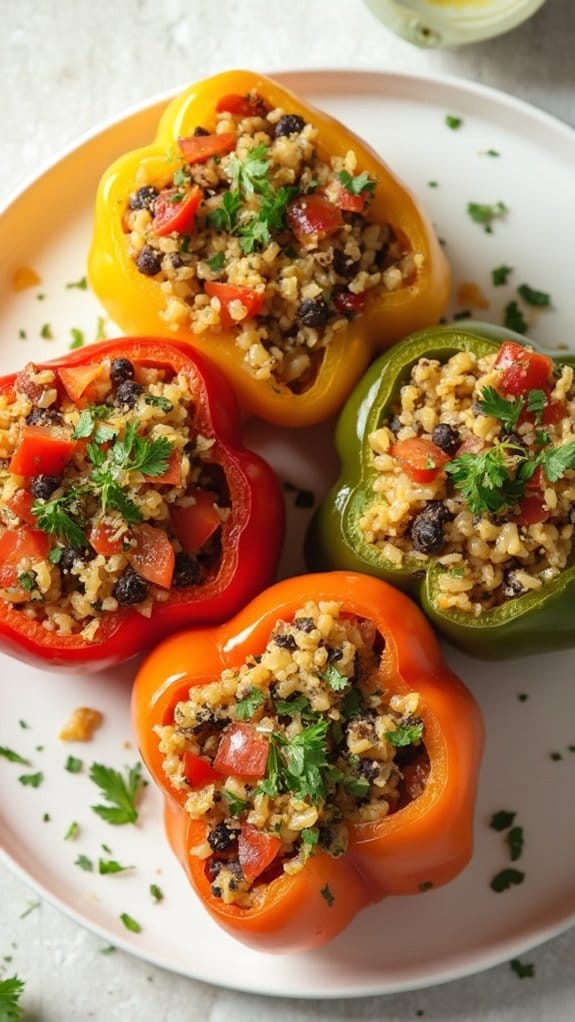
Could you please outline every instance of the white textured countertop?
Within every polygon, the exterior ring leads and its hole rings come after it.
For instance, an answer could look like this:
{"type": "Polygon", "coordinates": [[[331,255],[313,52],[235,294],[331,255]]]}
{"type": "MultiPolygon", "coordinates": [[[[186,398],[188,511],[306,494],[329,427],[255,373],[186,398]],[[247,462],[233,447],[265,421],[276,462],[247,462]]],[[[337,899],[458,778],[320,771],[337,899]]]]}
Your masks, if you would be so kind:
{"type": "MultiPolygon", "coordinates": [[[[0,100],[1,156],[0,201],[81,134],[152,95],[229,67],[250,66],[264,70],[292,68],[345,68],[445,72],[492,85],[531,102],[575,126],[575,4],[570,0],[550,0],[532,21],[504,38],[451,52],[420,52],[388,33],[357,0],[163,0],[21,0],[17,3],[1,0],[0,65],[3,80],[0,100]]],[[[5,869],[0,867],[0,978],[16,971],[26,982],[25,1017],[36,1022],[113,1022],[174,1022],[263,1020],[273,1016],[280,1022],[325,1019],[358,1019],[400,1022],[423,1017],[424,1022],[502,1022],[521,1018],[522,1022],[571,1022],[575,1017],[575,929],[522,957],[535,966],[535,977],[520,980],[507,963],[480,975],[424,991],[346,1002],[278,1001],[226,991],[167,973],[122,953],[99,955],[101,941],[45,903],[22,917],[35,895],[5,869]]]]}

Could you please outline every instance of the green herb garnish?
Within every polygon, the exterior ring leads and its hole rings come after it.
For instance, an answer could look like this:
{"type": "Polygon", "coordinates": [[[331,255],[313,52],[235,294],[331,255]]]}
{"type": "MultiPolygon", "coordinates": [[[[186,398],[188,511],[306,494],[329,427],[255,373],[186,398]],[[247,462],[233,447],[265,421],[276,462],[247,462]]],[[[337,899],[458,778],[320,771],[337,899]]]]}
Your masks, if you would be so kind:
{"type": "Polygon", "coordinates": [[[218,252],[207,260],[207,264],[212,272],[216,273],[224,267],[225,263],[225,254],[222,252],[218,252]]]}
{"type": "Polygon", "coordinates": [[[66,771],[74,774],[79,773],[82,769],[83,765],[83,761],[80,759],[71,755],[69,755],[66,761],[65,766],[66,771]]]}
{"type": "Polygon", "coordinates": [[[513,826],[509,831],[505,839],[509,849],[511,861],[517,861],[521,856],[524,844],[524,837],[523,828],[520,826],[513,826]]]}
{"type": "Polygon", "coordinates": [[[512,301],[506,305],[504,312],[504,326],[518,333],[523,334],[527,333],[527,323],[516,301],[512,301]]]}
{"type": "Polygon", "coordinates": [[[41,338],[47,340],[53,340],[53,335],[51,327],[49,323],[45,323],[41,328],[40,333],[41,338]]]}
{"type": "Polygon", "coordinates": [[[501,810],[492,815],[489,826],[496,831],[500,832],[511,827],[517,813],[504,810],[501,810]]]}
{"type": "Polygon", "coordinates": [[[37,499],[32,503],[32,512],[35,517],[38,528],[62,541],[65,545],[80,549],[84,548],[86,544],[86,538],[82,528],[71,516],[69,512],[78,514],[78,499],[83,491],[72,487],[64,494],[46,501],[37,499]]]}
{"type": "Polygon", "coordinates": [[[227,804],[227,808],[230,816],[237,818],[241,816],[243,812],[245,812],[248,806],[248,801],[238,797],[229,791],[224,789],[222,794],[227,804]]]}
{"type": "Polygon", "coordinates": [[[75,840],[79,833],[79,824],[74,820],[70,825],[64,837],[64,840],[75,840]]]}
{"type": "Polygon", "coordinates": [[[462,118],[450,114],[446,114],[444,121],[445,125],[451,130],[455,130],[459,129],[463,122],[462,118]]]}
{"type": "Polygon", "coordinates": [[[385,737],[394,747],[405,747],[416,743],[420,741],[423,733],[423,721],[418,721],[412,724],[400,725],[394,730],[386,732],[385,737]]]}
{"type": "Polygon", "coordinates": [[[144,397],[144,403],[151,406],[160,408],[163,412],[170,413],[173,409],[173,404],[166,398],[164,396],[147,393],[144,397]]]}
{"type": "Polygon", "coordinates": [[[0,980],[0,1022],[19,1022],[23,1017],[20,1002],[20,998],[24,990],[25,986],[24,982],[16,975],[0,980]]]}
{"type": "Polygon", "coordinates": [[[29,786],[34,788],[38,788],[43,783],[44,775],[41,771],[36,772],[36,773],[19,776],[18,781],[24,786],[29,786]]]}
{"type": "Polygon", "coordinates": [[[474,454],[464,454],[454,459],[445,466],[445,471],[451,476],[454,487],[461,491],[472,514],[497,513],[506,507],[515,505],[524,494],[526,485],[538,466],[538,461],[529,459],[513,453],[519,449],[513,444],[502,443],[482,453],[474,454]]]}
{"type": "Polygon", "coordinates": [[[367,191],[373,192],[376,186],[376,182],[366,171],[359,175],[353,176],[347,170],[343,170],[337,173],[337,177],[346,190],[356,197],[367,191]]]}
{"type": "Polygon", "coordinates": [[[159,886],[154,883],[151,883],[149,889],[150,895],[156,903],[158,903],[163,900],[164,896],[163,892],[159,886]]]}
{"type": "Polygon", "coordinates": [[[517,289],[519,296],[529,305],[536,307],[548,307],[551,303],[551,298],[550,294],[542,291],[531,288],[528,284],[522,284],[517,289]]]}
{"type": "Polygon", "coordinates": [[[242,159],[234,155],[230,157],[228,168],[231,178],[233,191],[250,199],[255,193],[264,194],[269,188],[268,174],[271,163],[268,157],[268,148],[264,142],[261,142],[248,152],[246,156],[242,159]]]}
{"type": "Polygon", "coordinates": [[[270,734],[266,779],[259,784],[259,790],[272,797],[284,792],[290,792],[296,796],[303,798],[309,797],[313,802],[319,801],[327,795],[332,769],[328,761],[327,739],[328,723],[324,718],[305,728],[291,739],[277,733],[270,734]]]}
{"type": "Polygon", "coordinates": [[[505,265],[501,265],[491,271],[492,282],[494,286],[501,286],[506,284],[509,277],[513,270],[513,268],[505,265]]]}
{"type": "Polygon", "coordinates": [[[12,749],[5,747],[0,747],[0,756],[6,759],[11,762],[16,763],[23,765],[30,766],[30,761],[24,758],[12,749]]]}
{"type": "Polygon", "coordinates": [[[84,334],[80,329],[76,328],[71,328],[70,332],[72,337],[72,340],[69,345],[69,349],[72,350],[82,347],[85,343],[85,339],[84,334]]]}
{"type": "Polygon", "coordinates": [[[525,877],[524,873],[513,868],[505,868],[493,877],[490,883],[490,887],[494,892],[499,893],[521,884],[525,877]]]}
{"type": "Polygon", "coordinates": [[[212,227],[217,231],[223,231],[232,233],[236,225],[237,218],[241,203],[241,198],[238,192],[226,191],[223,195],[219,206],[209,212],[207,219],[208,225],[212,227]]]}
{"type": "Polygon", "coordinates": [[[100,789],[105,798],[111,805],[97,805],[91,807],[101,818],[114,825],[119,825],[136,822],[138,818],[138,812],[136,808],[136,801],[141,782],[141,767],[139,763],[129,769],[127,779],[114,769],[95,762],[90,769],[89,777],[100,789]]]}
{"type": "Polygon", "coordinates": [[[70,282],[66,284],[66,289],[70,289],[87,290],[87,278],[84,276],[79,279],[79,280],[74,282],[70,282]]]}
{"type": "Polygon", "coordinates": [[[83,854],[79,854],[75,862],[73,863],[84,871],[89,872],[93,872],[93,861],[83,854]]]}
{"type": "Polygon", "coordinates": [[[518,959],[514,959],[510,961],[510,966],[512,970],[520,979],[527,978],[533,978],[535,974],[535,966],[531,963],[523,963],[518,959]]]}
{"type": "Polygon", "coordinates": [[[509,212],[508,208],[502,201],[492,204],[487,204],[471,202],[467,203],[467,211],[472,221],[483,226],[487,233],[492,233],[492,225],[494,221],[503,217],[509,212]]]}
{"type": "Polygon", "coordinates": [[[36,578],[34,574],[30,572],[24,572],[17,576],[17,581],[20,587],[24,590],[28,592],[33,591],[36,586],[36,578]]]}
{"type": "Polygon", "coordinates": [[[265,700],[263,693],[258,688],[252,688],[248,695],[236,703],[236,718],[242,720],[247,720],[252,718],[257,710],[262,706],[265,700]]]}
{"type": "Polygon", "coordinates": [[[120,918],[125,927],[130,931],[134,933],[140,933],[142,929],[141,925],[132,917],[126,913],[121,913],[120,918]]]}
{"type": "Polygon", "coordinates": [[[334,665],[330,663],[325,671],[321,672],[319,676],[333,692],[340,692],[348,688],[350,684],[350,679],[344,675],[340,673],[334,665]]]}
{"type": "Polygon", "coordinates": [[[100,875],[116,874],[122,872],[136,868],[133,866],[123,866],[114,859],[105,860],[100,857],[98,861],[98,871],[100,875]]]}

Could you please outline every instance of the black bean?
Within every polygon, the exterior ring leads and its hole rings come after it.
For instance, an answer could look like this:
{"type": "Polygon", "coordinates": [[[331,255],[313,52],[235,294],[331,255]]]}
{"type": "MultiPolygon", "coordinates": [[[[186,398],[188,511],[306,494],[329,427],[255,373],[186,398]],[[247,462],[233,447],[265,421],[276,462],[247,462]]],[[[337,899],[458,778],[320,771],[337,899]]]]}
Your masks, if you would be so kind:
{"type": "Polygon", "coordinates": [[[113,588],[113,595],[118,602],[123,605],[135,605],[141,603],[147,596],[149,588],[148,582],[141,576],[131,568],[127,568],[120,577],[113,588]]]}
{"type": "Polygon", "coordinates": [[[210,846],[214,852],[221,852],[226,851],[237,841],[238,835],[238,830],[229,828],[223,820],[215,826],[208,834],[207,839],[210,846]]]}
{"type": "Polygon", "coordinates": [[[147,276],[156,276],[161,270],[161,255],[151,247],[147,245],[144,246],[136,259],[136,265],[140,273],[147,276]]]}
{"type": "Polygon", "coordinates": [[[198,584],[200,577],[200,572],[198,562],[196,558],[182,551],[176,553],[174,573],[172,579],[172,585],[176,588],[184,588],[198,584]]]}
{"type": "Polygon", "coordinates": [[[210,858],[207,863],[207,871],[208,879],[211,881],[215,880],[221,871],[225,863],[222,859],[210,858]]]}
{"type": "Polygon", "coordinates": [[[393,415],[389,421],[389,428],[393,435],[397,436],[400,431],[403,427],[400,419],[398,415],[393,415]]]}
{"type": "Polygon", "coordinates": [[[460,444],[460,436],[458,430],[446,423],[440,423],[432,430],[432,442],[443,451],[450,455],[454,454],[460,444]]]}
{"type": "Polygon", "coordinates": [[[295,638],[289,634],[279,634],[274,636],[273,641],[278,647],[287,649],[293,651],[297,649],[297,644],[295,638]]]}
{"type": "Polygon", "coordinates": [[[307,617],[303,616],[299,616],[294,619],[294,623],[295,627],[304,632],[309,633],[316,628],[316,624],[312,617],[307,617]]]}
{"type": "Polygon", "coordinates": [[[176,253],[172,253],[169,258],[170,259],[170,263],[173,269],[178,269],[185,265],[184,261],[180,254],[176,253]]]}
{"type": "Polygon", "coordinates": [[[117,385],[134,378],[135,372],[133,363],[126,357],[121,356],[113,359],[110,365],[110,377],[112,382],[117,385]]]}
{"type": "Polygon", "coordinates": [[[152,185],[148,185],[142,187],[130,195],[129,204],[131,210],[151,209],[159,193],[157,189],[152,185]]]}
{"type": "Polygon", "coordinates": [[[48,500],[59,487],[62,481],[62,477],[56,476],[44,475],[40,474],[32,479],[31,486],[31,494],[36,499],[48,500]]]}
{"type": "Polygon", "coordinates": [[[83,551],[73,547],[65,547],[62,552],[58,565],[62,572],[67,573],[71,571],[75,563],[78,561],[84,562],[86,559],[86,553],[83,551]]]}
{"type": "Polygon", "coordinates": [[[331,664],[332,663],[340,661],[342,658],[343,654],[341,649],[336,649],[330,648],[328,651],[327,662],[331,664]]]}
{"type": "Polygon", "coordinates": [[[330,318],[331,312],[328,304],[322,296],[314,299],[304,299],[298,307],[296,315],[301,324],[310,327],[322,327],[326,325],[330,318]]]}
{"type": "Polygon", "coordinates": [[[273,137],[277,138],[281,136],[287,136],[301,132],[305,126],[306,122],[301,116],[293,114],[284,114],[276,123],[273,132],[273,137]]]}
{"type": "Polygon", "coordinates": [[[60,425],[63,421],[61,413],[57,409],[51,408],[42,408],[34,407],[25,420],[27,425],[60,425]]]}
{"type": "Polygon", "coordinates": [[[510,599],[521,595],[525,593],[526,589],[517,577],[515,572],[511,570],[506,574],[503,585],[503,594],[505,597],[510,599]]]}
{"type": "Polygon", "coordinates": [[[438,553],[443,547],[445,543],[443,527],[452,516],[446,506],[440,501],[430,501],[414,520],[411,526],[411,537],[414,548],[421,553],[430,554],[438,553]]]}
{"type": "Polygon", "coordinates": [[[114,403],[118,406],[132,408],[136,405],[138,397],[143,393],[144,387],[133,380],[127,379],[119,385],[114,398],[114,403]]]}
{"type": "Polygon", "coordinates": [[[343,251],[335,248],[333,256],[333,268],[336,274],[346,279],[352,278],[357,272],[360,266],[360,261],[354,259],[343,251]]]}
{"type": "Polygon", "coordinates": [[[211,133],[208,130],[199,125],[194,128],[193,135],[196,137],[207,136],[211,133]]]}
{"type": "Polygon", "coordinates": [[[376,761],[366,759],[360,757],[359,763],[357,765],[357,772],[359,776],[364,778],[371,782],[379,775],[379,767],[376,761]]]}

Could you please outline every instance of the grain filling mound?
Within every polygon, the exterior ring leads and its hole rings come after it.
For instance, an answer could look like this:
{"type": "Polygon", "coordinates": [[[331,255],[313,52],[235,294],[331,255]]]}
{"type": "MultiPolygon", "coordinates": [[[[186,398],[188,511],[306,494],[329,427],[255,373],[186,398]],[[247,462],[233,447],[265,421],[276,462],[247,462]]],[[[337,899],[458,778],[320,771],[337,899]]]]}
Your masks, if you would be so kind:
{"type": "Polygon", "coordinates": [[[67,395],[56,370],[39,368],[30,363],[16,378],[14,396],[0,395],[0,536],[11,541],[10,559],[0,566],[0,598],[48,630],[65,636],[79,633],[88,641],[95,639],[105,614],[130,606],[149,618],[155,603],[167,600],[171,590],[201,585],[215,577],[221,560],[221,525],[229,514],[229,493],[222,468],[209,459],[214,440],[194,430],[194,399],[186,373],[135,365],[127,358],[104,359],[90,389],[91,403],[80,406],[67,395]],[[67,462],[57,474],[17,474],[12,468],[27,432],[35,434],[30,443],[43,443],[42,430],[67,449],[67,462]],[[198,503],[208,504],[212,522],[210,537],[194,554],[185,551],[179,538],[187,512],[198,503]]]}
{"type": "Polygon", "coordinates": [[[474,616],[544,586],[574,561],[575,481],[575,392],[571,366],[553,366],[551,359],[525,351],[525,366],[547,363],[550,375],[518,393],[506,393],[506,374],[517,372],[499,365],[500,353],[479,357],[469,350],[455,354],[444,363],[423,357],[413,367],[390,416],[369,437],[374,475],[371,498],[358,524],[363,535],[395,567],[425,568],[432,559],[440,568],[436,601],[439,609],[459,611],[474,616]],[[415,466],[413,450],[428,454],[415,466]],[[414,442],[425,447],[407,449],[414,442]]]}
{"type": "Polygon", "coordinates": [[[244,101],[251,114],[215,113],[213,125],[198,125],[192,138],[179,140],[172,179],[160,188],[149,182],[143,165],[122,221],[130,255],[140,273],[157,281],[165,296],[164,320],[171,330],[189,326],[195,334],[232,330],[250,372],[259,380],[274,380],[300,393],[312,384],[325,348],[351,317],[361,314],[370,292],[377,286],[392,292],[412,282],[423,260],[390,225],[369,222],[369,206],[378,183],[358,167],[355,151],[325,160],[318,155],[318,130],[303,118],[269,106],[262,97],[252,92],[244,101]],[[212,147],[220,151],[206,158],[212,147]]]}
{"type": "Polygon", "coordinates": [[[225,902],[253,907],[264,884],[284,873],[295,874],[318,849],[338,857],[348,849],[348,825],[381,819],[419,796],[424,789],[429,768],[417,693],[388,696],[381,686],[380,664],[385,656],[384,642],[371,621],[343,614],[339,603],[307,602],[290,621],[278,621],[262,654],[248,658],[239,668],[224,670],[218,680],[191,688],[187,699],[175,705],[172,723],[157,728],[165,773],[174,789],[187,794],[185,810],[194,819],[207,822],[206,840],[191,851],[204,861],[213,894],[225,902]],[[247,761],[254,776],[246,780],[244,768],[247,761]],[[254,867],[254,847],[259,849],[260,863],[254,867]]]}

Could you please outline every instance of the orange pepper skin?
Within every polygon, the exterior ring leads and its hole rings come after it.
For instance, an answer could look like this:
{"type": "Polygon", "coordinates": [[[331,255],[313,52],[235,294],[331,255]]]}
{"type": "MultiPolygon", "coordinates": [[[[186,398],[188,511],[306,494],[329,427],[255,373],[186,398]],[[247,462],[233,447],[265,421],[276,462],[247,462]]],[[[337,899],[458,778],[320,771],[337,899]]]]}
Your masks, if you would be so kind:
{"type": "Polygon", "coordinates": [[[168,106],[160,121],[153,144],[122,156],[105,172],[98,190],[94,233],[89,258],[88,272],[91,286],[113,320],[127,333],[177,337],[186,341],[215,361],[230,379],[245,412],[282,426],[303,426],[321,422],[336,412],[374,355],[413,331],[437,322],[445,309],[449,290],[449,268],[429,220],[412,195],[373,150],[334,118],[313,108],[274,81],[249,71],[235,70],[214,76],[189,88],[168,106]],[[166,188],[177,165],[173,156],[178,138],[190,136],[198,124],[213,131],[218,100],[230,93],[243,96],[255,89],[269,104],[313,122],[319,130],[318,156],[326,160],[331,155],[344,157],[351,147],[357,154],[359,168],[378,180],[374,198],[367,213],[368,221],[388,223],[424,258],[413,282],[391,293],[376,287],[367,300],[364,310],[331,340],[313,384],[300,395],[274,381],[259,381],[249,372],[231,329],[215,334],[195,334],[184,324],[172,333],[162,316],[165,299],[158,282],[140,273],[129,255],[121,220],[137,182],[166,188]]]}
{"type": "Polygon", "coordinates": [[[464,868],[472,854],[474,800],[483,744],[483,726],[480,711],[469,692],[443,661],[436,638],[421,612],[409,598],[378,579],[347,571],[288,578],[260,594],[233,619],[217,628],[183,632],[166,640],[151,653],[137,674],[132,699],[133,720],[143,759],[165,795],[165,827],[172,847],[207,910],[220,925],[240,941],[259,950],[279,952],[307,950],[325,943],[346,927],[360,909],[389,895],[413,894],[448,882],[464,868]],[[418,713],[424,721],[424,742],[430,758],[430,770],[424,792],[397,812],[372,823],[349,824],[349,851],[337,859],[318,849],[298,874],[284,874],[269,883],[256,907],[226,905],[212,895],[202,860],[190,854],[190,849],[205,839],[206,823],[190,819],[183,807],[188,793],[172,789],[164,773],[154,725],[172,722],[175,703],[186,698],[191,687],[216,679],[224,668],[239,667],[247,657],[263,651],[276,621],[290,618],[309,599],[340,602],[345,613],[372,620],[385,641],[385,652],[379,669],[382,687],[390,694],[417,691],[421,695],[418,713]]]}

